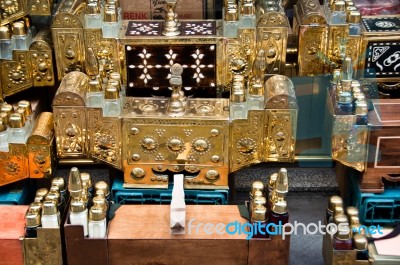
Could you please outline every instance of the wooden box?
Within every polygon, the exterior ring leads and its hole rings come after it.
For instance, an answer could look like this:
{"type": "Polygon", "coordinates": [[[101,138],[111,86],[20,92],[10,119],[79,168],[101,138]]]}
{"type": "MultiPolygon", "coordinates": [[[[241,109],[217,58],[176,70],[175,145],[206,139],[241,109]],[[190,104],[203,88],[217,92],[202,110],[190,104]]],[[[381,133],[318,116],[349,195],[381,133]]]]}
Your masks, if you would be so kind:
{"type": "Polygon", "coordinates": [[[383,192],[384,186],[382,180],[384,178],[390,181],[399,181],[398,174],[400,174],[400,162],[399,158],[400,150],[400,99],[381,99],[372,101],[373,106],[373,110],[368,113],[369,128],[368,129],[368,143],[367,141],[368,155],[366,161],[365,170],[360,184],[362,192],[383,192]]]}
{"type": "Polygon", "coordinates": [[[22,245],[19,238],[24,235],[25,220],[24,216],[29,206],[24,206],[0,206],[0,265],[11,265],[24,264],[24,261],[22,245]]]}
{"type": "Polygon", "coordinates": [[[80,265],[85,260],[87,264],[106,265],[108,264],[107,238],[101,239],[95,239],[84,237],[83,232],[83,226],[79,225],[73,225],[69,223],[69,212],[64,225],[64,236],[66,247],[66,251],[67,261],[68,265],[80,265]]]}
{"type": "Polygon", "coordinates": [[[123,205],[118,209],[114,218],[110,223],[108,236],[109,264],[157,264],[170,265],[185,264],[232,265],[236,264],[247,265],[270,264],[279,265],[288,264],[289,238],[284,241],[276,238],[261,240],[247,240],[245,233],[231,235],[227,233],[216,233],[221,231],[216,225],[220,223],[227,225],[232,222],[244,224],[246,220],[241,217],[237,206],[229,205],[224,206],[202,205],[188,205],[186,209],[186,233],[182,235],[171,235],[169,227],[169,205],[123,205]]]}

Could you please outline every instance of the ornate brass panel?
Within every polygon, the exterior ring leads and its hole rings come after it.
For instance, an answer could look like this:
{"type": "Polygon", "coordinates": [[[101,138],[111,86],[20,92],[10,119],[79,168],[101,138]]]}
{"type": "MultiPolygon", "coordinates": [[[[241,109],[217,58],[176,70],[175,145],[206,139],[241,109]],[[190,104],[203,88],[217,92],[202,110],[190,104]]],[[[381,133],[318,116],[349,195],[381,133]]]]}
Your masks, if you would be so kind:
{"type": "Polygon", "coordinates": [[[328,32],[327,57],[325,72],[330,73],[332,69],[332,67],[337,68],[341,66],[341,62],[344,57],[346,53],[346,42],[348,38],[349,30],[349,24],[344,24],[342,25],[329,25],[328,32]]]}
{"type": "Polygon", "coordinates": [[[54,123],[57,146],[57,154],[59,158],[87,158],[87,132],[85,104],[86,91],[88,87],[88,77],[84,74],[80,72],[73,72],[68,74],[64,77],[56,94],[53,100],[54,123]]]}
{"type": "Polygon", "coordinates": [[[266,74],[285,74],[286,53],[288,34],[290,25],[287,17],[283,14],[278,12],[271,11],[265,13],[260,19],[258,23],[257,30],[257,48],[265,51],[267,59],[267,63],[266,74]]]}
{"type": "Polygon", "coordinates": [[[267,109],[269,110],[265,110],[266,119],[265,120],[265,131],[264,144],[265,148],[263,161],[267,162],[269,161],[282,162],[293,162],[295,153],[295,148],[297,121],[297,110],[267,109]]]}
{"type": "Polygon", "coordinates": [[[13,60],[3,60],[1,66],[2,74],[1,72],[3,96],[9,96],[29,88],[33,85],[32,78],[32,70],[30,53],[29,51],[15,50],[13,52],[13,60]]]}
{"type": "MultiPolygon", "coordinates": [[[[61,10],[71,10],[67,5],[64,9],[61,6],[52,20],[52,25],[51,25],[57,68],[57,73],[59,81],[66,74],[72,71],[82,71],[85,57],[85,46],[83,32],[83,24],[78,15],[74,15],[75,11],[68,13],[61,10]]],[[[81,8],[80,4],[77,8],[81,8]]]]}
{"type": "Polygon", "coordinates": [[[115,39],[108,39],[102,38],[102,33],[101,29],[84,29],[85,43],[85,48],[87,49],[92,48],[97,58],[101,68],[107,70],[107,73],[114,72],[120,72],[120,62],[118,41],[115,39]]]}
{"type": "Polygon", "coordinates": [[[17,19],[23,17],[27,15],[26,8],[26,2],[23,0],[0,0],[0,25],[5,25],[16,20],[17,19]]]}
{"type": "Polygon", "coordinates": [[[55,118],[54,122],[56,138],[57,142],[57,156],[60,158],[87,158],[87,147],[86,126],[86,122],[85,111],[84,107],[53,107],[53,111],[55,118]]]}
{"type": "Polygon", "coordinates": [[[225,54],[223,62],[223,74],[224,86],[224,90],[230,91],[232,86],[233,76],[236,74],[240,74],[246,76],[248,76],[251,72],[252,67],[251,63],[248,59],[248,54],[247,56],[246,51],[238,39],[229,38],[225,40],[225,48],[224,52],[225,54]]]}
{"type": "Polygon", "coordinates": [[[27,141],[28,154],[29,168],[29,174],[30,178],[43,178],[51,176],[54,171],[56,163],[53,144],[54,142],[54,122],[53,113],[47,112],[42,112],[36,121],[34,128],[31,135],[27,141]]]}
{"type": "Polygon", "coordinates": [[[123,165],[125,182],[131,187],[140,184],[155,187],[168,187],[168,172],[176,173],[185,172],[185,188],[201,188],[205,189],[226,188],[228,184],[227,180],[228,168],[228,148],[227,144],[228,132],[228,114],[227,110],[228,100],[224,99],[189,99],[186,115],[179,118],[174,118],[166,116],[166,106],[168,100],[149,98],[128,98],[125,106],[123,122],[124,142],[126,143],[123,147],[123,165]]]}
{"type": "Polygon", "coordinates": [[[122,165],[121,150],[121,146],[122,134],[121,129],[122,119],[118,117],[102,117],[102,108],[87,108],[87,127],[89,143],[89,153],[90,157],[96,161],[101,161],[116,168],[121,169],[122,165]]]}
{"type": "Polygon", "coordinates": [[[327,58],[326,59],[327,37],[327,33],[328,29],[327,25],[300,25],[299,36],[298,56],[299,74],[300,76],[311,75],[317,75],[323,73],[324,66],[324,62],[327,58]]]}
{"type": "Polygon", "coordinates": [[[361,36],[348,36],[346,46],[346,56],[349,56],[352,60],[353,66],[357,71],[358,67],[356,66],[358,66],[361,59],[361,54],[360,48],[361,40],[361,36]]]}
{"type": "Polygon", "coordinates": [[[233,172],[243,168],[263,161],[264,145],[263,147],[264,127],[265,114],[263,110],[260,111],[249,111],[248,115],[248,119],[238,120],[232,120],[230,127],[230,155],[229,159],[230,167],[230,171],[233,172]]]}
{"type": "Polygon", "coordinates": [[[29,177],[28,165],[27,152],[27,148],[25,144],[9,144],[9,152],[0,152],[0,185],[4,185],[18,181],[29,177]]]}
{"type": "Polygon", "coordinates": [[[238,31],[238,36],[239,44],[243,47],[244,51],[247,56],[247,60],[249,65],[253,65],[254,60],[256,55],[257,42],[256,41],[256,29],[254,28],[239,28],[238,31]]]}
{"type": "Polygon", "coordinates": [[[30,15],[39,16],[48,16],[52,15],[53,5],[53,0],[28,0],[28,12],[30,15]]]}
{"type": "Polygon", "coordinates": [[[33,86],[38,87],[49,86],[53,86],[55,83],[53,59],[53,51],[51,33],[50,29],[46,29],[39,32],[33,41],[30,46],[30,51],[32,67],[33,86]]]}

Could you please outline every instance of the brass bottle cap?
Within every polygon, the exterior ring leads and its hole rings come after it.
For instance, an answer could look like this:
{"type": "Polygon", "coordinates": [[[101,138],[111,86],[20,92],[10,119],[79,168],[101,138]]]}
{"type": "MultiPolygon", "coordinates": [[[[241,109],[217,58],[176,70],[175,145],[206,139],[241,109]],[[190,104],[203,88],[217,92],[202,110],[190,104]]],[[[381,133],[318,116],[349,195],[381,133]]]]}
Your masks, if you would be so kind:
{"type": "Polygon", "coordinates": [[[348,223],[348,218],[345,214],[341,213],[337,213],[339,214],[335,214],[333,217],[333,222],[338,225],[338,224],[343,223],[348,223]]]}
{"type": "Polygon", "coordinates": [[[244,0],[243,2],[242,0],[241,14],[244,15],[254,15],[255,13],[255,6],[252,0],[244,0]]]}
{"type": "Polygon", "coordinates": [[[58,186],[60,191],[60,192],[64,192],[66,189],[65,182],[64,178],[60,177],[55,177],[54,179],[53,177],[51,184],[54,185],[58,186]]]}
{"type": "Polygon", "coordinates": [[[86,172],[83,172],[80,174],[81,178],[82,184],[84,188],[88,189],[92,187],[91,175],[90,174],[86,172]]]}
{"type": "Polygon", "coordinates": [[[86,14],[88,14],[93,15],[98,14],[100,13],[100,9],[97,3],[95,2],[90,2],[90,3],[86,5],[86,14]]]}
{"type": "MultiPolygon", "coordinates": [[[[234,90],[232,97],[232,102],[237,103],[242,103],[246,101],[246,99],[244,91],[242,90],[234,90]]],[[[235,89],[235,87],[233,88],[235,89]]]]}
{"type": "Polygon", "coordinates": [[[251,198],[253,198],[253,199],[257,197],[261,197],[263,196],[263,192],[260,190],[254,190],[253,192],[253,189],[250,193],[251,198]]]}
{"type": "Polygon", "coordinates": [[[273,173],[269,176],[268,187],[269,191],[271,191],[275,188],[275,184],[278,176],[278,173],[273,173]]]}
{"type": "Polygon", "coordinates": [[[113,87],[117,88],[118,91],[121,91],[121,86],[119,81],[115,79],[111,79],[111,77],[107,82],[107,87],[113,87]]]}
{"type": "Polygon", "coordinates": [[[24,22],[20,21],[19,21],[12,24],[12,35],[21,36],[27,35],[27,30],[24,22]]]}
{"type": "Polygon", "coordinates": [[[68,189],[70,193],[71,197],[80,197],[82,192],[82,182],[80,177],[80,173],[78,169],[79,168],[74,167],[72,168],[71,168],[69,176],[68,189]]]}
{"type": "Polygon", "coordinates": [[[44,199],[44,197],[39,196],[35,196],[33,202],[37,202],[42,203],[44,199]]]}
{"type": "Polygon", "coordinates": [[[86,204],[82,198],[72,198],[70,204],[70,211],[75,213],[79,213],[85,211],[86,209],[86,204]]]}
{"type": "Polygon", "coordinates": [[[51,185],[49,192],[55,192],[60,193],[60,189],[59,186],[55,185],[51,185]]]}
{"type": "Polygon", "coordinates": [[[42,208],[43,208],[42,215],[56,215],[58,212],[57,206],[53,200],[44,200],[42,208]]]}
{"type": "Polygon", "coordinates": [[[25,219],[26,227],[30,228],[37,227],[41,225],[41,218],[40,211],[28,211],[25,216],[25,219]]]}
{"type": "Polygon", "coordinates": [[[251,85],[249,87],[248,94],[254,96],[263,96],[264,94],[264,87],[262,83],[258,82],[257,83],[255,79],[253,79],[253,81],[251,85]]]}
{"type": "Polygon", "coordinates": [[[59,192],[52,190],[54,191],[48,191],[50,192],[46,195],[45,200],[45,201],[49,200],[53,200],[55,202],[57,206],[60,205],[61,201],[61,197],[59,192]]]}
{"type": "Polygon", "coordinates": [[[333,211],[333,215],[339,214],[343,214],[345,213],[343,207],[341,206],[335,206],[334,210],[333,211]]]}
{"type": "Polygon", "coordinates": [[[23,127],[25,123],[24,116],[19,113],[14,113],[10,115],[9,123],[9,127],[12,128],[21,128],[23,127]]]}
{"type": "Polygon", "coordinates": [[[19,113],[21,115],[23,122],[24,125],[25,123],[27,118],[25,117],[27,117],[25,113],[25,110],[20,108],[17,108],[16,113],[19,113]]]}
{"type": "Polygon", "coordinates": [[[101,82],[99,77],[96,77],[96,78],[89,81],[88,92],[98,92],[102,91],[102,82],[101,82]]]}
{"type": "Polygon", "coordinates": [[[332,196],[329,198],[328,209],[330,212],[334,212],[333,211],[336,206],[342,206],[343,208],[343,201],[341,197],[337,196],[332,196]]]}
{"type": "Polygon", "coordinates": [[[278,214],[283,214],[287,213],[287,203],[284,199],[280,198],[277,201],[272,204],[272,206],[271,211],[272,211],[278,214]]]}
{"type": "Polygon", "coordinates": [[[335,232],[335,237],[342,240],[347,240],[351,238],[352,236],[352,231],[349,226],[341,225],[342,226],[338,226],[338,229],[336,233],[335,232]]]}
{"type": "Polygon", "coordinates": [[[115,10],[106,10],[104,13],[104,22],[118,22],[118,21],[117,12],[116,14],[115,10]]]}
{"type": "Polygon", "coordinates": [[[9,123],[9,116],[8,114],[4,112],[0,112],[0,120],[1,120],[3,124],[8,125],[9,123]]]}
{"type": "Polygon", "coordinates": [[[367,238],[363,235],[359,234],[354,234],[353,239],[353,248],[359,251],[363,251],[367,250],[368,246],[368,242],[367,238]]]}
{"type": "Polygon", "coordinates": [[[253,209],[258,205],[266,206],[266,198],[263,196],[256,196],[258,197],[254,197],[253,200],[253,207],[252,207],[253,209]]]}
{"type": "Polygon", "coordinates": [[[95,196],[93,199],[93,204],[94,206],[98,206],[102,208],[104,211],[107,210],[108,207],[106,199],[102,196],[95,196]]]}
{"type": "Polygon", "coordinates": [[[28,116],[32,114],[32,107],[29,101],[25,100],[22,100],[18,102],[18,108],[23,109],[25,112],[25,116],[28,116]]]}
{"type": "Polygon", "coordinates": [[[265,207],[261,205],[258,205],[254,208],[253,209],[251,219],[254,223],[254,221],[261,222],[265,222],[266,220],[266,215],[267,211],[266,207],[265,207]]]}
{"type": "Polygon", "coordinates": [[[7,130],[7,124],[5,124],[1,119],[0,122],[0,132],[3,132],[7,130]]]}
{"type": "Polygon", "coordinates": [[[37,190],[35,196],[44,198],[47,194],[48,193],[48,189],[46,188],[41,188],[37,190]]]}
{"type": "Polygon", "coordinates": [[[356,100],[355,105],[356,105],[356,109],[355,111],[356,115],[364,116],[367,115],[368,111],[368,105],[366,101],[362,100],[356,100]]]}
{"type": "Polygon", "coordinates": [[[29,211],[38,212],[40,213],[42,208],[42,203],[40,202],[32,202],[29,206],[29,211]]]}
{"type": "Polygon", "coordinates": [[[285,168],[281,168],[278,173],[278,176],[275,185],[275,189],[278,193],[287,194],[288,192],[288,180],[287,169],[285,168]]]}
{"type": "Polygon", "coordinates": [[[357,89],[357,88],[361,90],[361,85],[360,81],[356,80],[352,80],[351,87],[353,89],[357,89]]]}
{"type": "Polygon", "coordinates": [[[252,183],[252,187],[251,189],[253,194],[253,191],[257,190],[261,190],[259,191],[264,192],[264,186],[263,182],[259,181],[255,181],[252,183]]]}
{"type": "Polygon", "coordinates": [[[107,87],[105,91],[105,99],[118,99],[120,97],[119,92],[117,88],[118,87],[114,87],[108,86],[107,87]]]}
{"type": "Polygon", "coordinates": [[[99,206],[94,206],[90,208],[89,215],[89,220],[94,221],[99,221],[104,220],[104,219],[106,216],[106,212],[99,206]]]}
{"type": "Polygon", "coordinates": [[[7,113],[7,114],[9,118],[11,114],[14,113],[14,109],[13,106],[7,103],[3,103],[1,107],[1,112],[7,113]]]}
{"type": "Polygon", "coordinates": [[[236,22],[238,19],[238,12],[237,5],[231,5],[227,7],[225,11],[225,21],[232,22],[236,22]]]}
{"type": "Polygon", "coordinates": [[[358,218],[359,211],[357,210],[359,209],[353,206],[349,206],[347,207],[346,208],[346,213],[349,217],[353,216],[357,216],[358,218]]]}
{"type": "Polygon", "coordinates": [[[114,80],[118,80],[121,84],[121,74],[117,72],[113,72],[109,74],[109,78],[114,80]]]}
{"type": "Polygon", "coordinates": [[[11,34],[9,28],[6,26],[0,26],[0,40],[9,40],[11,38],[11,34]]]}
{"type": "Polygon", "coordinates": [[[96,181],[94,188],[96,191],[101,190],[102,190],[104,194],[104,198],[105,197],[109,196],[109,191],[110,193],[109,186],[105,181],[98,181],[97,183],[96,181]]]}
{"type": "Polygon", "coordinates": [[[352,1],[345,1],[346,8],[347,7],[355,6],[354,2],[352,1]]]}
{"type": "Polygon", "coordinates": [[[348,23],[360,23],[361,19],[361,13],[358,11],[350,11],[348,21],[348,23]]]}
{"type": "Polygon", "coordinates": [[[354,216],[354,215],[352,216],[348,216],[350,219],[350,224],[353,225],[360,225],[359,217],[358,216],[354,216]]]}
{"type": "Polygon", "coordinates": [[[343,1],[337,1],[333,3],[332,7],[332,11],[345,11],[345,2],[343,1]]]}
{"type": "Polygon", "coordinates": [[[350,92],[341,92],[339,95],[339,97],[338,102],[342,104],[348,104],[352,102],[352,96],[350,92]]]}

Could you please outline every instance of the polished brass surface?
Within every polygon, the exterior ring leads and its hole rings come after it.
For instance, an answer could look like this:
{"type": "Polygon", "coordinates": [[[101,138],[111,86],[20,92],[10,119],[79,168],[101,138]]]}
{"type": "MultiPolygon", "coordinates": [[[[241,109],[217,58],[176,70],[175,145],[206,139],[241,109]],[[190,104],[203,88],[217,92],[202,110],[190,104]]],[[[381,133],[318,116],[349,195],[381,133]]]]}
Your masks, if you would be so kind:
{"type": "Polygon", "coordinates": [[[346,53],[346,43],[348,38],[349,32],[349,24],[344,24],[342,25],[329,25],[328,30],[328,35],[327,52],[326,54],[327,56],[325,64],[325,69],[324,69],[326,73],[330,73],[332,70],[341,66],[341,62],[344,57],[346,53]]]}
{"type": "Polygon", "coordinates": [[[55,170],[56,162],[54,150],[54,118],[53,113],[47,112],[42,112],[39,116],[36,122],[31,135],[28,139],[27,143],[29,166],[29,176],[32,178],[39,178],[50,177],[55,170]]]}
{"type": "Polygon", "coordinates": [[[50,86],[54,86],[55,82],[53,59],[53,44],[50,30],[46,29],[39,32],[35,37],[33,41],[30,46],[32,70],[33,86],[37,87],[50,86]]]}
{"type": "Polygon", "coordinates": [[[80,72],[72,72],[65,76],[62,81],[53,100],[54,125],[55,129],[57,152],[57,156],[60,158],[87,158],[88,153],[87,150],[87,136],[85,102],[86,91],[88,87],[88,77],[84,74],[80,72]]]}
{"type": "Polygon", "coordinates": [[[307,75],[317,75],[323,73],[324,65],[324,61],[326,60],[327,40],[327,36],[328,28],[326,19],[321,6],[317,0],[299,0],[295,7],[295,18],[293,24],[293,33],[298,36],[298,56],[299,74],[300,76],[307,75]]]}
{"type": "Polygon", "coordinates": [[[8,1],[1,1],[0,12],[0,25],[5,25],[14,21],[27,15],[26,5],[26,1],[22,0],[12,0],[8,1]]]}
{"type": "Polygon", "coordinates": [[[1,61],[1,68],[2,88],[3,96],[9,96],[29,88],[33,86],[32,75],[31,55],[29,51],[17,50],[13,50],[13,60],[5,60],[1,61]]]}
{"type": "Polygon", "coordinates": [[[228,159],[228,147],[226,143],[228,136],[228,116],[227,107],[229,102],[225,99],[189,99],[187,103],[187,110],[184,116],[176,117],[166,116],[166,108],[167,100],[156,98],[126,98],[123,120],[124,143],[122,156],[125,182],[129,184],[143,184],[143,186],[168,187],[168,178],[163,176],[167,170],[176,173],[186,170],[188,176],[185,181],[185,188],[216,188],[227,187],[228,159]]]}
{"type": "Polygon", "coordinates": [[[51,29],[53,38],[57,70],[58,81],[66,74],[72,71],[82,71],[85,58],[85,49],[82,14],[83,16],[82,10],[85,6],[83,0],[76,0],[72,1],[66,0],[68,1],[62,1],[55,13],[51,25],[51,29]]]}
{"type": "Polygon", "coordinates": [[[48,16],[52,15],[52,13],[54,5],[54,1],[52,0],[28,0],[28,9],[27,7],[28,12],[30,15],[39,16],[48,16]]]}
{"type": "Polygon", "coordinates": [[[265,13],[259,20],[257,27],[257,48],[265,50],[267,61],[266,75],[280,74],[284,74],[285,72],[286,55],[287,45],[287,41],[290,27],[288,19],[284,14],[277,12],[270,11],[265,13]]]}

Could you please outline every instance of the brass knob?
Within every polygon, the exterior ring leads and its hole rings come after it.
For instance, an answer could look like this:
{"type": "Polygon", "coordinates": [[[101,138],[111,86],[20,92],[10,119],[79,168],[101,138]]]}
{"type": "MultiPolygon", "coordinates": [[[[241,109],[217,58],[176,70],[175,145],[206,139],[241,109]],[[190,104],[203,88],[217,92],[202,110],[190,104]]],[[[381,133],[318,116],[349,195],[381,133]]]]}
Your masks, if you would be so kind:
{"type": "Polygon", "coordinates": [[[207,141],[204,139],[199,139],[195,140],[193,144],[193,148],[198,152],[205,152],[209,149],[209,145],[207,141]]]}
{"type": "Polygon", "coordinates": [[[154,139],[150,137],[148,137],[144,138],[141,142],[141,147],[146,151],[152,151],[156,149],[157,149],[157,141],[154,139]]]}
{"type": "Polygon", "coordinates": [[[211,170],[207,171],[205,176],[207,179],[208,180],[213,182],[219,179],[219,175],[218,171],[214,170],[211,170]]]}
{"type": "Polygon", "coordinates": [[[176,152],[181,152],[183,150],[184,146],[184,145],[183,141],[179,139],[174,138],[172,139],[168,142],[168,147],[171,151],[176,152]]]}
{"type": "Polygon", "coordinates": [[[145,175],[145,171],[143,169],[139,168],[133,168],[131,171],[131,177],[137,179],[143,178],[145,175]]]}

